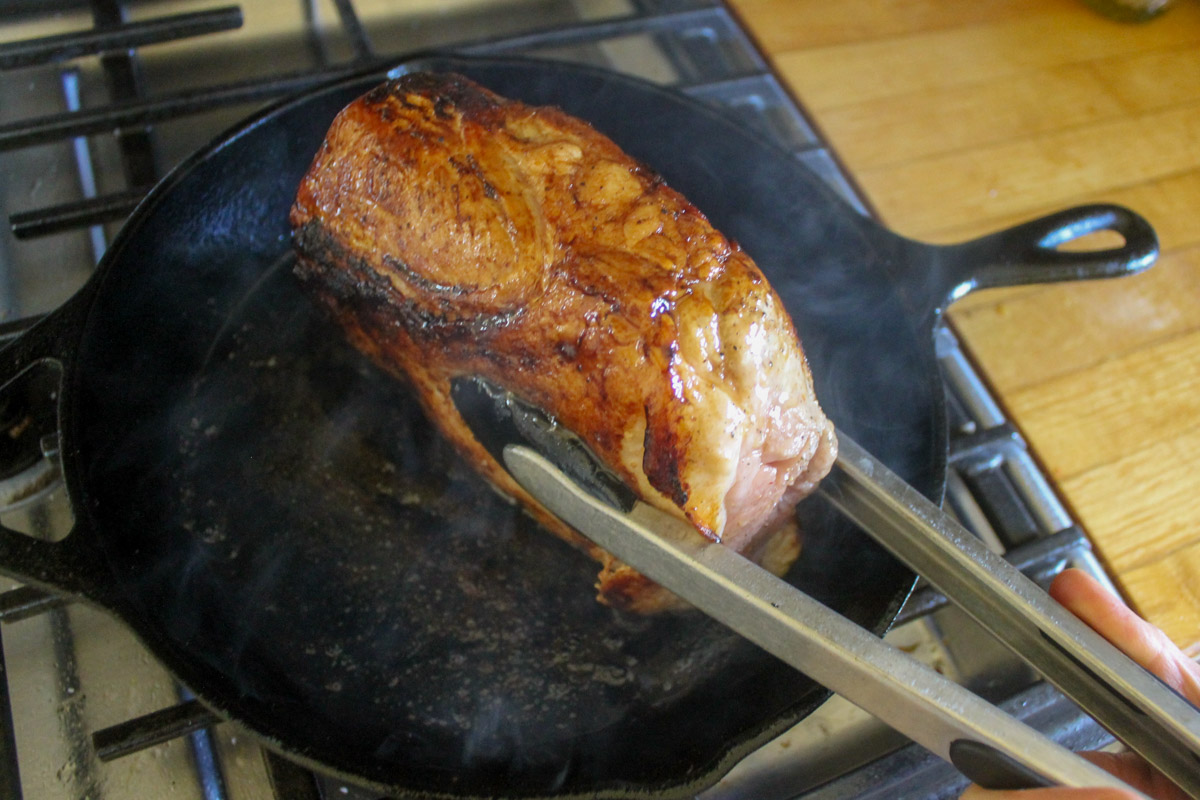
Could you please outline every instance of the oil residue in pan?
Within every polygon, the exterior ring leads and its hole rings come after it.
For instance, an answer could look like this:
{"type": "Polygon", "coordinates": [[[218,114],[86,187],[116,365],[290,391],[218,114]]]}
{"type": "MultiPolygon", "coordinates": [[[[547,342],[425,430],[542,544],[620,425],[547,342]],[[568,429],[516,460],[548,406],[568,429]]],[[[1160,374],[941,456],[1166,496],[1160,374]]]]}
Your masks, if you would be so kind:
{"type": "Polygon", "coordinates": [[[498,764],[555,762],[572,743],[684,700],[743,659],[761,659],[729,631],[693,613],[648,619],[614,613],[594,600],[596,563],[538,528],[521,510],[485,485],[435,432],[404,385],[378,371],[302,298],[285,268],[258,285],[227,325],[192,393],[173,410],[177,457],[170,474],[178,492],[169,567],[162,570],[173,640],[197,643],[216,669],[234,676],[242,692],[280,709],[302,706],[316,714],[308,724],[350,735],[382,760],[498,764]]]}

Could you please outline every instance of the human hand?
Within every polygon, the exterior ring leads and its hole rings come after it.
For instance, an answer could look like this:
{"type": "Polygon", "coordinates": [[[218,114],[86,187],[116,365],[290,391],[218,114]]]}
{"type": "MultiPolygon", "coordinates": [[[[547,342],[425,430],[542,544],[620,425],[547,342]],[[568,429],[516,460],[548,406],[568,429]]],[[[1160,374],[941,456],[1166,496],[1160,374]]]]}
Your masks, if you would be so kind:
{"type": "MultiPolygon", "coordinates": [[[[1200,665],[1188,657],[1160,630],[1143,620],[1086,573],[1069,568],[1058,576],[1049,589],[1051,596],[1140,665],[1160,678],[1194,704],[1200,705],[1200,665]]],[[[1134,753],[1088,752],[1081,755],[1156,800],[1187,800],[1186,795],[1134,753]]],[[[1134,798],[1133,793],[1112,789],[1073,789],[1058,787],[1013,791],[992,791],[970,786],[960,800],[1125,800],[1134,798]]]]}

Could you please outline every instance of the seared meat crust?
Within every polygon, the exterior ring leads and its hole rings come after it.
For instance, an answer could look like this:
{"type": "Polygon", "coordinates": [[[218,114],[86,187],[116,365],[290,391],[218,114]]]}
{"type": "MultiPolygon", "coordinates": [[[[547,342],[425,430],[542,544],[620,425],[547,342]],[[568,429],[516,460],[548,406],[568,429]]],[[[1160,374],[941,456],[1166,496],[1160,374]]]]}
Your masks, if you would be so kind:
{"type": "Polygon", "coordinates": [[[613,606],[645,612],[676,606],[675,598],[550,516],[515,483],[474,437],[451,402],[450,380],[459,375],[480,375],[546,410],[583,439],[644,500],[690,521],[700,535],[724,542],[782,572],[799,553],[791,509],[829,469],[837,446],[832,427],[816,405],[807,364],[784,307],[749,256],[714,229],[697,208],[587,124],[560,111],[506,100],[458,75],[412,74],[377,87],[339,113],[299,190],[292,214],[300,280],[344,328],[353,343],[385,369],[411,381],[433,421],[496,486],[520,500],[551,530],[600,560],[599,597],[613,606]]]}

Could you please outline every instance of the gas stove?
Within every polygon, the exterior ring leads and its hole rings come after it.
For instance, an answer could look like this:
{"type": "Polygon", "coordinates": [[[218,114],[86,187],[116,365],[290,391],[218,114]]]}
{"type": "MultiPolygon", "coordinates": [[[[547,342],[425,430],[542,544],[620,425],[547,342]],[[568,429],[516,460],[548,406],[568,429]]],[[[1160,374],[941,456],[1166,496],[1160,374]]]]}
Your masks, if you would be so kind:
{"type": "MultiPolygon", "coordinates": [[[[349,72],[434,48],[467,54],[517,53],[605,67],[678,89],[715,106],[784,146],[865,215],[871,206],[728,7],[712,0],[390,0],[262,1],[241,6],[162,0],[0,0],[0,217],[10,222],[0,234],[0,336],[9,340],[67,299],[87,279],[121,222],[151,186],[186,156],[264,104],[349,72]]],[[[88,606],[6,580],[1,588],[0,796],[15,798],[203,798],[207,800],[373,798],[377,795],[281,759],[191,697],[119,622],[88,606]]],[[[1041,583],[1071,564],[1104,578],[1084,535],[1060,503],[1025,443],[993,399],[948,326],[935,334],[950,409],[951,453],[947,506],[965,525],[1041,583]]],[[[814,714],[742,762],[702,796],[708,800],[861,797],[956,797],[966,783],[954,770],[835,696],[814,714]]],[[[1071,748],[1107,743],[1107,735],[930,588],[918,586],[888,639],[1071,748]]],[[[44,539],[64,537],[73,522],[57,462],[54,374],[44,369],[0,394],[0,523],[44,539]]]]}

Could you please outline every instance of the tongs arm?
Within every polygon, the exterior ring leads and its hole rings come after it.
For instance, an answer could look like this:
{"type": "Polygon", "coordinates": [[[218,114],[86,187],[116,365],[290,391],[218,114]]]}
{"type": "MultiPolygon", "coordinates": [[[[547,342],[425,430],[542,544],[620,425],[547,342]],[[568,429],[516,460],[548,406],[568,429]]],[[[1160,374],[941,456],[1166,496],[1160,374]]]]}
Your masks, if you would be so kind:
{"type": "Polygon", "coordinates": [[[839,455],[834,470],[821,485],[820,492],[843,513],[1040,672],[1051,683],[1194,798],[1200,798],[1200,712],[1166,684],[1142,668],[1047,595],[1042,589],[1021,573],[843,433],[839,432],[839,455]]]}
{"type": "Polygon", "coordinates": [[[992,788],[1017,788],[1053,784],[1077,787],[1110,787],[1130,789],[1121,781],[1006,714],[724,546],[703,540],[689,524],[640,502],[627,514],[595,499],[534,450],[510,444],[504,448],[504,461],[512,477],[552,512],[600,546],[818,682],[849,700],[955,765],[972,780],[992,788]]]}

